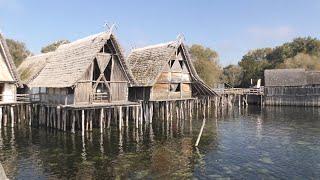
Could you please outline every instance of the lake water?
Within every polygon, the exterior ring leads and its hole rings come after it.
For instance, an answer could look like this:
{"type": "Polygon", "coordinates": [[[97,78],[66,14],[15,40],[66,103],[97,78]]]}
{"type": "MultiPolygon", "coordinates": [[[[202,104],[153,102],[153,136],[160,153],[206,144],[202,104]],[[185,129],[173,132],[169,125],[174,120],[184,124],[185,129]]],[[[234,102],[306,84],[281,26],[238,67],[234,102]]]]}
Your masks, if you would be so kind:
{"type": "Polygon", "coordinates": [[[13,129],[9,128],[2,128],[0,134],[0,161],[9,179],[101,179],[120,178],[143,179],[148,178],[167,179],[171,178],[180,179],[196,178],[201,179],[217,179],[221,178],[232,179],[320,179],[320,108],[284,107],[250,107],[242,110],[235,109],[228,112],[223,112],[217,119],[212,115],[207,120],[203,135],[198,148],[193,148],[203,120],[193,118],[191,125],[189,120],[178,124],[174,121],[171,130],[165,128],[167,123],[156,123],[152,129],[148,127],[139,132],[129,129],[120,134],[114,128],[101,135],[98,130],[83,137],[79,134],[73,134],[50,130],[21,127],[13,129]]]}

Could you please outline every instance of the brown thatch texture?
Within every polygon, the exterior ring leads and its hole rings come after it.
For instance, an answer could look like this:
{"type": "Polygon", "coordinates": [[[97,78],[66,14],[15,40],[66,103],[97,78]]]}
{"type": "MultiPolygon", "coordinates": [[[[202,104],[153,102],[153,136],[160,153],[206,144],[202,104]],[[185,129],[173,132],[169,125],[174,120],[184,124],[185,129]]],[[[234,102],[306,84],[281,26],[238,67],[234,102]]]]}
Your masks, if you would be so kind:
{"type": "Polygon", "coordinates": [[[264,74],[265,78],[265,85],[266,87],[275,86],[303,86],[307,85],[307,81],[306,74],[304,69],[275,69],[271,70],[265,70],[264,74]]]}
{"type": "Polygon", "coordinates": [[[129,64],[136,81],[136,86],[153,86],[158,76],[163,70],[164,67],[170,59],[170,58],[175,52],[177,47],[175,42],[170,42],[168,43],[160,44],[137,49],[135,49],[129,54],[128,59],[129,64]]]}
{"type": "Polygon", "coordinates": [[[310,85],[319,85],[320,83],[320,71],[306,71],[307,80],[307,84],[310,85]]]}
{"type": "Polygon", "coordinates": [[[38,55],[27,57],[18,68],[18,70],[21,80],[23,84],[27,84],[35,78],[41,71],[45,66],[48,60],[52,55],[54,53],[50,52],[52,53],[46,53],[38,55]]]}
{"type": "Polygon", "coordinates": [[[133,79],[130,71],[127,66],[120,47],[113,34],[111,34],[108,32],[103,32],[98,34],[89,36],[85,38],[78,40],[68,44],[62,45],[55,51],[50,56],[47,60],[46,64],[37,77],[28,84],[31,87],[53,87],[57,88],[68,87],[74,86],[77,81],[82,78],[82,77],[96,56],[100,51],[109,39],[112,41],[122,64],[121,64],[127,76],[130,83],[133,79]]]}
{"type": "Polygon", "coordinates": [[[189,67],[191,78],[192,76],[193,85],[198,89],[200,88],[202,93],[209,95],[216,95],[216,93],[200,79],[194,67],[189,54],[184,44],[176,41],[172,41],[170,42],[156,45],[148,46],[143,48],[135,49],[129,54],[128,59],[129,64],[134,77],[136,81],[135,86],[141,87],[152,86],[156,83],[157,79],[161,73],[164,69],[171,57],[175,57],[175,53],[179,47],[181,47],[186,58],[188,67],[189,67]]]}
{"type": "MultiPolygon", "coordinates": [[[[22,85],[19,78],[16,68],[9,50],[5,39],[0,32],[0,54],[3,58],[9,71],[12,78],[16,84],[18,86],[22,86],[22,85]]],[[[2,70],[0,69],[0,71],[4,71],[2,70]]]]}

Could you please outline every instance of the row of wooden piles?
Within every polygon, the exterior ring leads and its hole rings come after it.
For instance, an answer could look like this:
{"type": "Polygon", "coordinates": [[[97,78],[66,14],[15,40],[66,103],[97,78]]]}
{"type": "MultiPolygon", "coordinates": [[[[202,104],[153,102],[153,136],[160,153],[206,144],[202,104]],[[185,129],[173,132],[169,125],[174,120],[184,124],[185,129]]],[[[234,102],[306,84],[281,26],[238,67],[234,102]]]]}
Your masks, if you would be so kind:
{"type": "Polygon", "coordinates": [[[63,131],[75,133],[77,131],[81,131],[83,136],[86,132],[91,132],[95,128],[99,128],[101,133],[112,126],[116,126],[120,132],[126,127],[130,126],[137,129],[153,123],[155,119],[161,123],[172,124],[173,119],[185,120],[188,119],[198,118],[199,114],[204,116],[210,113],[212,108],[216,117],[219,109],[229,108],[233,106],[233,104],[229,102],[233,99],[222,96],[212,98],[208,97],[200,99],[192,99],[168,101],[156,101],[140,102],[134,105],[113,106],[84,108],[76,108],[60,106],[50,106],[43,104],[31,104],[9,105],[0,107],[0,127],[3,126],[13,127],[17,124],[23,124],[35,127],[43,127],[57,129],[63,131]],[[208,112],[203,115],[203,112],[208,112]]]}

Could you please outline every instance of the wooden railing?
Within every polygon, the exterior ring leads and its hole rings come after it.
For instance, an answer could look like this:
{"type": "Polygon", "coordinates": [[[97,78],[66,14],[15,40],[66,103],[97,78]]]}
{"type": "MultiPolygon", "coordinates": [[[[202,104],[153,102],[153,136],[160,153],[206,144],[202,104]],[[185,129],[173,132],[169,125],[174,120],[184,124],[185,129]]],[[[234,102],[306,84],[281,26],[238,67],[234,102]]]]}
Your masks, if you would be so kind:
{"type": "Polygon", "coordinates": [[[12,95],[0,94],[0,102],[4,100],[7,100],[11,102],[30,102],[30,95],[28,94],[20,94],[12,95]]]}
{"type": "Polygon", "coordinates": [[[258,88],[232,88],[224,89],[222,92],[222,94],[226,94],[243,95],[263,95],[264,93],[264,88],[262,87],[258,88]]]}
{"type": "Polygon", "coordinates": [[[105,102],[110,101],[110,94],[108,93],[92,93],[90,97],[90,102],[105,102]]]}

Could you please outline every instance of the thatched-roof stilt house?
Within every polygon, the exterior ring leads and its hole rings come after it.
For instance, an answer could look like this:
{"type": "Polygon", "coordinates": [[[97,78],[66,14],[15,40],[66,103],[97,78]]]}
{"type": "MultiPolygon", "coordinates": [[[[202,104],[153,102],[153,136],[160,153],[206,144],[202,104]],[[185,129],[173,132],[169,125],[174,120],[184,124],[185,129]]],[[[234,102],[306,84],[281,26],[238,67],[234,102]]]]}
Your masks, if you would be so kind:
{"type": "Polygon", "coordinates": [[[183,99],[189,99],[193,97],[208,96],[215,96],[216,94],[213,90],[200,79],[194,67],[187,49],[183,42],[179,41],[173,41],[166,43],[135,49],[129,54],[128,59],[129,65],[136,81],[135,85],[129,89],[129,97],[131,100],[160,101],[183,99]]]}
{"type": "Polygon", "coordinates": [[[17,73],[15,65],[9,51],[6,41],[2,35],[0,33],[0,103],[15,102],[16,100],[16,91],[17,87],[21,86],[18,74],[17,73]]]}
{"type": "Polygon", "coordinates": [[[265,93],[265,105],[281,105],[304,106],[320,106],[320,71],[307,71],[303,69],[273,69],[271,70],[265,70],[264,74],[265,80],[264,95],[265,93]]]}
{"type": "Polygon", "coordinates": [[[109,32],[103,32],[73,42],[68,44],[61,45],[58,49],[52,52],[27,58],[19,68],[19,72],[24,82],[29,88],[32,94],[40,93],[40,96],[34,96],[39,101],[51,104],[85,104],[100,103],[123,102],[128,101],[128,86],[133,82],[133,78],[127,66],[120,46],[114,35],[109,32]]]}

